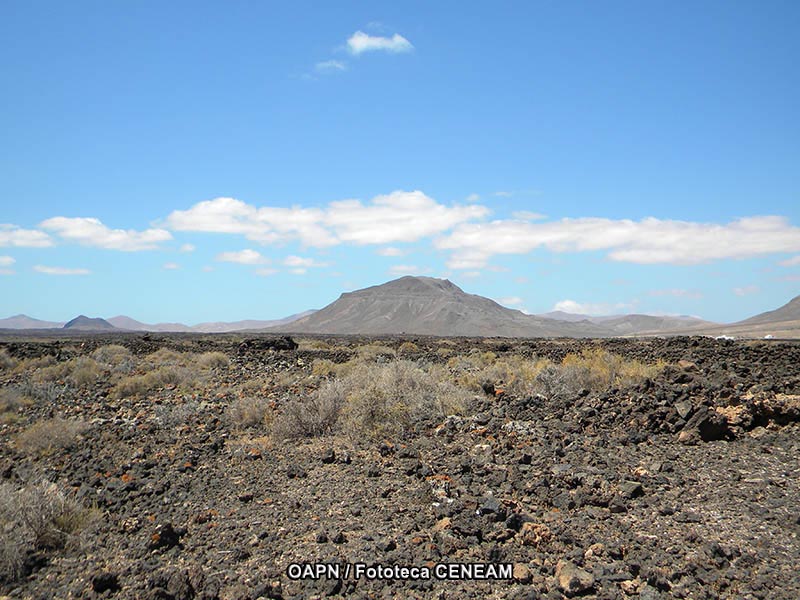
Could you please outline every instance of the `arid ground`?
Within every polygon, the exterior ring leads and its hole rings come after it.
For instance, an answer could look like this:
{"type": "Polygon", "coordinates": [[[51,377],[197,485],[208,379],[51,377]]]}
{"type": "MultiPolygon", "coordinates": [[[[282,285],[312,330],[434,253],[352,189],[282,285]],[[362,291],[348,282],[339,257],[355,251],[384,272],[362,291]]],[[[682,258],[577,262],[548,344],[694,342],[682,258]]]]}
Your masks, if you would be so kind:
{"type": "Polygon", "coordinates": [[[634,340],[548,340],[310,337],[115,334],[52,339],[6,336],[0,343],[0,598],[226,599],[346,597],[357,598],[800,598],[800,343],[693,338],[634,340]],[[343,570],[354,564],[431,569],[429,577],[372,579],[343,570]],[[440,578],[442,564],[511,565],[495,579],[440,578]],[[340,576],[293,579],[286,573],[292,564],[340,565],[340,576]]]}

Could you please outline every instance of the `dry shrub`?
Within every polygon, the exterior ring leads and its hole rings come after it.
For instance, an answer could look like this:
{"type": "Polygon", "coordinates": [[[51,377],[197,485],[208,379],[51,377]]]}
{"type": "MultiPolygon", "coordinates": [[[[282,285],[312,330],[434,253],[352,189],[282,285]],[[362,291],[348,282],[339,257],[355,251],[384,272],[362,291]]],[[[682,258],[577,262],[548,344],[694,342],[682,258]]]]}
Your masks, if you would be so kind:
{"type": "Polygon", "coordinates": [[[189,369],[172,366],[163,366],[142,375],[132,376],[124,378],[118,382],[114,390],[115,397],[122,398],[144,395],[149,392],[169,386],[178,386],[186,382],[191,382],[194,378],[194,373],[189,369]]]}
{"type": "Polygon", "coordinates": [[[385,438],[395,436],[418,420],[428,418],[438,419],[447,415],[463,412],[470,394],[465,390],[439,378],[410,361],[398,360],[386,364],[378,365],[359,365],[342,382],[346,387],[347,401],[343,409],[343,430],[353,437],[385,438]]]}
{"type": "Polygon", "coordinates": [[[13,581],[23,574],[26,557],[33,551],[51,551],[63,548],[76,538],[77,534],[87,526],[98,516],[96,510],[86,507],[71,493],[66,493],[53,483],[44,482],[17,490],[11,483],[0,483],[0,580],[13,581]]]}
{"type": "Polygon", "coordinates": [[[385,345],[374,343],[359,345],[356,349],[357,358],[363,361],[374,361],[380,358],[391,358],[396,356],[395,350],[385,345]]]}
{"type": "Polygon", "coordinates": [[[185,365],[191,357],[191,355],[187,353],[177,352],[167,348],[160,348],[160,349],[146,356],[145,361],[150,364],[157,367],[162,366],[178,366],[185,365]]]}
{"type": "Polygon", "coordinates": [[[654,364],[646,364],[634,359],[628,359],[600,348],[584,349],[579,355],[569,354],[563,359],[562,366],[566,369],[571,370],[571,375],[577,379],[580,386],[591,390],[602,390],[612,387],[625,387],[655,376],[665,368],[666,364],[662,360],[654,364]]]}
{"type": "Polygon", "coordinates": [[[206,369],[224,368],[229,366],[230,362],[227,356],[223,352],[216,351],[212,352],[207,352],[202,354],[198,357],[197,362],[201,368],[206,369]]]}
{"type": "Polygon", "coordinates": [[[53,355],[45,355],[40,357],[23,359],[19,361],[14,371],[20,373],[31,370],[37,370],[54,365],[57,361],[53,355]]]}
{"type": "Polygon", "coordinates": [[[89,386],[95,384],[102,374],[102,369],[93,358],[80,357],[69,361],[71,371],[67,379],[79,387],[89,386]]]}
{"type": "Polygon", "coordinates": [[[346,400],[346,390],[344,382],[340,380],[332,380],[326,382],[312,394],[291,400],[276,419],[272,429],[273,435],[279,438],[292,438],[313,437],[332,433],[337,427],[342,408],[346,400]]]}
{"type": "Polygon", "coordinates": [[[105,345],[96,349],[92,354],[92,358],[99,364],[116,372],[130,372],[135,366],[135,359],[129,350],[123,346],[119,345],[105,345]]]}
{"type": "Polygon", "coordinates": [[[72,395],[74,389],[68,384],[60,384],[52,382],[37,383],[31,380],[26,380],[16,386],[20,393],[24,396],[31,399],[35,402],[41,404],[51,405],[64,398],[72,395]]]}
{"type": "Polygon", "coordinates": [[[36,369],[32,375],[32,380],[36,383],[48,383],[63,382],[72,371],[70,361],[65,361],[63,362],[57,362],[51,365],[36,369]]]}
{"type": "Polygon", "coordinates": [[[265,399],[254,397],[247,397],[236,400],[227,407],[226,414],[226,418],[229,424],[235,428],[240,429],[248,428],[262,425],[266,425],[270,422],[272,415],[269,403],[265,399]]]}
{"type": "Polygon", "coordinates": [[[0,388],[0,423],[9,423],[17,421],[20,417],[19,410],[33,404],[33,399],[23,393],[20,388],[16,387],[8,387],[0,388]]]}
{"type": "Polygon", "coordinates": [[[298,351],[326,351],[331,349],[331,345],[322,340],[314,339],[297,339],[298,351]]]}
{"type": "Polygon", "coordinates": [[[413,342],[405,341],[399,346],[398,351],[401,354],[406,354],[419,352],[419,346],[413,342]]]}
{"type": "Polygon", "coordinates": [[[352,360],[341,363],[337,363],[327,359],[315,359],[312,364],[312,374],[321,377],[342,377],[347,375],[355,366],[360,361],[356,360],[352,360]]]}
{"type": "Polygon", "coordinates": [[[155,420],[160,428],[169,430],[190,423],[198,414],[200,410],[198,402],[193,401],[189,401],[176,404],[164,404],[156,406],[155,415],[155,420]]]}
{"type": "Polygon", "coordinates": [[[13,369],[17,366],[17,362],[8,352],[5,348],[0,349],[0,371],[9,371],[13,369]]]}
{"type": "Polygon", "coordinates": [[[29,455],[49,455],[72,446],[77,442],[79,435],[88,429],[88,425],[82,420],[53,418],[36,422],[18,435],[16,439],[16,445],[19,450],[29,455]]]}

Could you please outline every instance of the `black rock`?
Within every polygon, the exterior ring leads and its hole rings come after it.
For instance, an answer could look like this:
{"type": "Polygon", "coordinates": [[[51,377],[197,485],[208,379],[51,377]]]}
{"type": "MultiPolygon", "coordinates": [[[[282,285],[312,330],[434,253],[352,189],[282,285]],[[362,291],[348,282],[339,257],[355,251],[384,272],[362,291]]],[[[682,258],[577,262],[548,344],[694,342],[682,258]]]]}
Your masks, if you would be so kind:
{"type": "Polygon", "coordinates": [[[92,589],[96,592],[101,594],[107,591],[114,593],[121,589],[117,575],[109,572],[103,572],[96,575],[92,578],[92,589]]]}

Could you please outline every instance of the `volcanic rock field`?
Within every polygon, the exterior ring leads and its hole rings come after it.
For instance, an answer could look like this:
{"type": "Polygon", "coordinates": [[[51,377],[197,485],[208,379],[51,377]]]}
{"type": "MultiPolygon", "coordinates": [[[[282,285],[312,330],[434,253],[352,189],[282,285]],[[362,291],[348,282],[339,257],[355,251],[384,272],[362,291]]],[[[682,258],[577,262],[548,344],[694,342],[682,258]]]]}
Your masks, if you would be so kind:
{"type": "Polygon", "coordinates": [[[57,339],[6,337],[0,347],[0,598],[218,599],[301,598],[786,598],[800,598],[800,345],[792,342],[736,341],[696,337],[638,340],[533,340],[402,337],[385,338],[99,334],[57,339]],[[392,571],[384,577],[353,576],[356,565],[392,571]],[[447,565],[467,565],[450,579],[440,576],[447,565]],[[418,578],[398,574],[402,567],[415,568],[418,578]]]}

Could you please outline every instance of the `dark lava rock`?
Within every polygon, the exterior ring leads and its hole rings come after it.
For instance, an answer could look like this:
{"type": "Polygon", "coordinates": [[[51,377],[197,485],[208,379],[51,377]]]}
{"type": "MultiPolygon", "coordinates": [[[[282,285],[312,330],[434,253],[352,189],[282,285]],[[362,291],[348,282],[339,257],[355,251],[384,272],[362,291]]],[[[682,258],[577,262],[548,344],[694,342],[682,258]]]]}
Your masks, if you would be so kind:
{"type": "Polygon", "coordinates": [[[624,481],[619,485],[620,493],[626,498],[631,499],[639,497],[644,495],[642,484],[638,482],[632,481],[624,481]]]}
{"type": "Polygon", "coordinates": [[[181,536],[185,535],[185,530],[181,529],[176,530],[171,523],[168,523],[157,526],[156,531],[151,535],[149,545],[150,549],[171,548],[179,545],[181,536]]]}
{"type": "Polygon", "coordinates": [[[108,591],[113,593],[118,591],[122,588],[120,587],[117,575],[109,572],[100,572],[92,578],[92,589],[96,592],[101,594],[108,591]]]}
{"type": "Polygon", "coordinates": [[[334,449],[327,449],[323,454],[320,461],[324,464],[330,464],[334,463],[336,459],[336,455],[334,449]]]}
{"type": "Polygon", "coordinates": [[[297,478],[298,479],[307,478],[307,472],[303,468],[296,464],[292,464],[287,467],[286,473],[288,478],[293,479],[297,478]]]}

